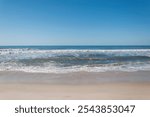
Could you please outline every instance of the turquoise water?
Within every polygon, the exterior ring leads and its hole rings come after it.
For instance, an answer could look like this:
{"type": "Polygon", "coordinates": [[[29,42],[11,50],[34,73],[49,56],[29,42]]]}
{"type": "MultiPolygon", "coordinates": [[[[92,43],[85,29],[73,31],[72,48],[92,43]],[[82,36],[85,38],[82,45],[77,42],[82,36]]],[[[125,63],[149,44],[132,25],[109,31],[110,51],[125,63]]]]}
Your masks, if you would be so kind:
{"type": "Polygon", "coordinates": [[[131,71],[129,72],[144,70],[150,70],[150,46],[0,46],[0,70],[3,71],[17,71],[34,72],[55,73],[77,72],[78,71],[96,72],[115,71],[131,71]]]}

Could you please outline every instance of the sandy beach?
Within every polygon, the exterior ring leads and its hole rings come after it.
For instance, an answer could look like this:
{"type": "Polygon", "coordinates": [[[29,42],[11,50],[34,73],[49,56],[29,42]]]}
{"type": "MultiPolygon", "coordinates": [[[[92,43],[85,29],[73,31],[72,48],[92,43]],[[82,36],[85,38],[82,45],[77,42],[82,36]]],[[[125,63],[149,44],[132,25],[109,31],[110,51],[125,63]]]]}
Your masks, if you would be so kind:
{"type": "Polygon", "coordinates": [[[137,72],[105,72],[95,73],[85,72],[65,73],[61,74],[43,73],[36,73],[14,72],[0,72],[0,99],[150,99],[150,72],[148,71],[141,71],[137,72]]]}

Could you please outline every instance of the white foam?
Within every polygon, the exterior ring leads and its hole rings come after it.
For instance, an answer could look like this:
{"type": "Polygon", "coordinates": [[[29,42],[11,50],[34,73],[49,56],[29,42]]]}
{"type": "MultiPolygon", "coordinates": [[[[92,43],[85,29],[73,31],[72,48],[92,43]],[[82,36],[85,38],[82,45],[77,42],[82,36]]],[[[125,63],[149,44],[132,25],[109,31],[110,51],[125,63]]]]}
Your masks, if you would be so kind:
{"type": "Polygon", "coordinates": [[[8,60],[12,59],[33,58],[40,58],[51,57],[61,55],[72,55],[77,57],[81,54],[102,54],[111,55],[122,56],[126,55],[131,56],[146,56],[150,57],[150,49],[126,49],[110,50],[87,50],[89,49],[85,50],[75,50],[71,49],[65,50],[36,50],[30,49],[32,50],[26,49],[0,49],[0,59],[2,59],[2,58],[6,60],[8,59],[8,60]]]}
{"type": "Polygon", "coordinates": [[[42,66],[26,66],[20,63],[16,63],[16,60],[23,59],[45,58],[56,56],[67,55],[72,55],[76,57],[80,56],[82,54],[86,55],[89,54],[105,54],[111,56],[145,56],[150,57],[150,49],[127,49],[107,50],[87,50],[89,49],[83,50],[77,50],[73,49],[63,50],[41,50],[35,49],[37,50],[31,49],[0,49],[0,71],[18,71],[31,72],[50,73],[61,73],[76,72],[81,71],[92,72],[96,72],[115,71],[128,71],[132,72],[133,71],[146,70],[150,70],[150,62],[142,63],[137,63],[139,62],[134,63],[130,63],[117,66],[113,65],[99,66],[100,67],[94,66],[96,67],[91,67],[86,65],[80,66],[60,67],[59,67],[52,63],[47,63],[42,66]]]}
{"type": "Polygon", "coordinates": [[[56,66],[52,64],[48,64],[45,66],[24,66],[20,64],[19,65],[15,63],[2,63],[4,64],[0,64],[0,71],[19,71],[35,73],[62,73],[79,72],[83,71],[88,72],[98,72],[115,71],[126,71],[131,72],[145,70],[150,70],[150,63],[144,64],[141,63],[137,64],[132,64],[134,63],[123,65],[117,66],[111,65],[105,66],[99,67],[101,66],[97,67],[91,67],[86,65],[82,66],[80,65],[76,66],[64,67],[56,67],[56,66]]]}

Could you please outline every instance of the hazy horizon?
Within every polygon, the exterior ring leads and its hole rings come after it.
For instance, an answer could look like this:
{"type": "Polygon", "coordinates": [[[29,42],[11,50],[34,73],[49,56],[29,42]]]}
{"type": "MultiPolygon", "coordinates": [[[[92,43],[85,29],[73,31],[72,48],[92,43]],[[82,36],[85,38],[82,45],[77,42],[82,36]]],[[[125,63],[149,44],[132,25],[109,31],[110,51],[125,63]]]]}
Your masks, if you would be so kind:
{"type": "Polygon", "coordinates": [[[41,45],[33,45],[35,44],[31,45],[23,45],[19,44],[21,45],[0,45],[1,46],[150,46],[150,45],[53,45],[55,44],[51,45],[43,45],[45,44],[41,45]]]}

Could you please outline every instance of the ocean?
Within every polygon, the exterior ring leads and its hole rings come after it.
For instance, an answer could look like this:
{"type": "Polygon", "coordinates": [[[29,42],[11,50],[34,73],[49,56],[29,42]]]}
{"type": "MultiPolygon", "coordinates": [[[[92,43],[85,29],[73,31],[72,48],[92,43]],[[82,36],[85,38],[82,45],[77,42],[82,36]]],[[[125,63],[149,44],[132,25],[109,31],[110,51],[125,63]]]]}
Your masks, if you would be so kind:
{"type": "Polygon", "coordinates": [[[146,70],[150,70],[150,46],[0,46],[0,71],[19,71],[28,72],[49,73],[59,73],[78,72],[82,71],[89,72],[96,72],[117,71],[123,71],[132,72],[146,70]]]}

